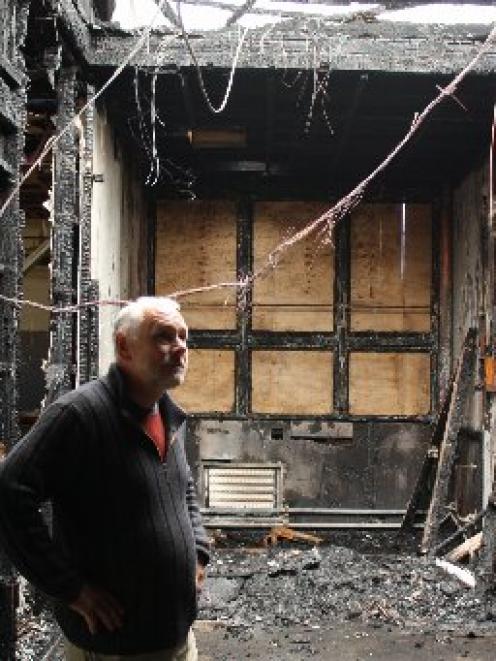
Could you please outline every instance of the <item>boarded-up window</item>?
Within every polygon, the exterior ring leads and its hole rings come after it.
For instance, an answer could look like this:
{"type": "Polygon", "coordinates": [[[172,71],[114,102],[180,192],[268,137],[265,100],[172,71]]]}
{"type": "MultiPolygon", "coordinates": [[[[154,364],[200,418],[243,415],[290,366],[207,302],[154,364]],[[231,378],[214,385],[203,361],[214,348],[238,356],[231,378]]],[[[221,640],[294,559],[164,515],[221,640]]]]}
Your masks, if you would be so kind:
{"type": "Polygon", "coordinates": [[[257,350],[252,352],[252,411],[259,413],[298,414],[325,414],[332,412],[333,364],[332,352],[311,350],[301,351],[257,350]]]}
{"type": "MultiPolygon", "coordinates": [[[[236,216],[234,203],[223,201],[165,201],[157,209],[156,261],[156,295],[165,295],[177,291],[210,285],[220,282],[234,282],[236,278],[236,216]]],[[[219,289],[189,296],[180,300],[183,313],[190,329],[234,329],[236,324],[235,301],[235,289],[219,289]]]]}
{"type": "Polygon", "coordinates": [[[351,232],[351,331],[430,331],[431,273],[431,210],[429,205],[413,204],[367,204],[359,206],[352,215],[351,232]]]}
{"type": "MultiPolygon", "coordinates": [[[[253,312],[252,325],[254,329],[280,331],[333,331],[333,311],[334,263],[332,246],[321,237],[312,236],[287,251],[276,269],[270,272],[268,276],[255,282],[253,298],[253,312]]],[[[270,252],[283,241],[325,210],[326,206],[321,203],[295,202],[264,202],[256,204],[254,220],[254,267],[256,271],[265,265],[270,252]]]]}
{"type": "Polygon", "coordinates": [[[349,387],[350,413],[357,415],[419,415],[428,414],[430,410],[430,358],[429,354],[413,353],[367,353],[351,353],[349,371],[350,383],[349,387]]]}
{"type": "Polygon", "coordinates": [[[213,349],[189,349],[189,366],[187,376],[184,384],[173,391],[172,396],[188,412],[230,412],[234,406],[234,390],[235,356],[234,351],[213,349]]]}

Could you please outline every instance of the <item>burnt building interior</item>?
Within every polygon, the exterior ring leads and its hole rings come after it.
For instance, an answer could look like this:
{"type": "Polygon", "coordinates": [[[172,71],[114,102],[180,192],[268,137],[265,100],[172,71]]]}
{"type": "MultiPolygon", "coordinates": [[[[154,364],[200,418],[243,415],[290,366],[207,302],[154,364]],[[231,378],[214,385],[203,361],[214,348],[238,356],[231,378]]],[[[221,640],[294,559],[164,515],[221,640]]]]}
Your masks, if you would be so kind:
{"type": "MultiPolygon", "coordinates": [[[[279,12],[281,21],[244,32],[235,19],[221,31],[183,31],[174,23],[146,33],[126,30],[111,21],[114,1],[1,1],[0,199],[2,206],[0,245],[0,292],[3,296],[0,347],[1,452],[6,454],[45,406],[61,393],[103,373],[112,359],[111,326],[116,306],[84,305],[97,300],[124,300],[147,294],[165,295],[242,280],[264,268],[273,251],[364,181],[412,128],[421,112],[480,51],[491,30],[491,25],[431,25],[380,21],[372,11],[358,11],[346,20],[279,12]],[[49,310],[79,305],[77,313],[49,310]]],[[[370,180],[330,232],[325,228],[292,245],[251,288],[222,287],[178,297],[190,329],[190,368],[187,382],[177,393],[177,401],[189,412],[190,452],[206,523],[213,528],[290,526],[296,529],[424,527],[423,551],[431,550],[442,536],[479,519],[493,490],[494,414],[494,183],[493,158],[496,46],[494,41],[456,88],[436,106],[393,161],[370,180]]],[[[4,594],[8,593],[10,570],[5,562],[4,594]]],[[[385,8],[424,3],[382,3],[385,8]]]]}

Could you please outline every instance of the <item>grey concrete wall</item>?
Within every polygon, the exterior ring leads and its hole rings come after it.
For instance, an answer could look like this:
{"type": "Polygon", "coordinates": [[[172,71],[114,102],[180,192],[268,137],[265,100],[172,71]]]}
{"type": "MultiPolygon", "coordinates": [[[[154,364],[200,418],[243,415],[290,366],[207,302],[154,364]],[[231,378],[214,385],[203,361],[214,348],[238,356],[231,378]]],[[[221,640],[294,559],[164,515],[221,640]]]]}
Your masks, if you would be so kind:
{"type": "MultiPolygon", "coordinates": [[[[146,293],[147,253],[146,246],[147,226],[145,196],[140,175],[136,168],[134,155],[127,153],[118,142],[104,109],[99,108],[95,114],[95,126],[93,171],[95,176],[104,180],[93,183],[91,244],[92,248],[91,263],[91,277],[99,282],[101,299],[127,300],[146,293]]],[[[115,306],[105,306],[100,309],[99,341],[100,345],[99,372],[104,372],[113,358],[112,336],[112,322],[119,308],[115,306]]]]}

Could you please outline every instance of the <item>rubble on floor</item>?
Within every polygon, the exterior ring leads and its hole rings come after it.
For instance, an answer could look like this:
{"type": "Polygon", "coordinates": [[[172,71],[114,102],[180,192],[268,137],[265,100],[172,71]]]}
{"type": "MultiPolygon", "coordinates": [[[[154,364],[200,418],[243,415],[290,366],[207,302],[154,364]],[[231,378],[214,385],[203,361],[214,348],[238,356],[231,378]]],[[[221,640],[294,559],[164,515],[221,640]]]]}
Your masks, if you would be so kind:
{"type": "Polygon", "coordinates": [[[205,588],[200,600],[199,619],[225,621],[229,627],[250,628],[260,623],[265,628],[304,625],[325,626],[330,622],[351,621],[408,627],[482,627],[496,618],[496,595],[488,591],[480,576],[475,590],[468,588],[436,566],[435,559],[417,556],[414,552],[393,554],[387,545],[370,545],[368,553],[363,551],[367,541],[363,535],[356,545],[361,551],[341,545],[325,544],[310,549],[292,546],[254,549],[232,548],[219,549],[214,552],[205,588]]]}
{"type": "MultiPolygon", "coordinates": [[[[450,632],[479,637],[496,629],[496,593],[487,589],[476,566],[477,585],[475,589],[468,588],[436,566],[435,559],[416,556],[416,539],[403,539],[399,547],[397,537],[389,533],[370,534],[356,531],[329,535],[319,546],[283,542],[280,546],[263,546],[263,534],[241,541],[232,534],[221,542],[225,547],[213,550],[205,587],[200,598],[197,627],[200,635],[208,636],[208,631],[219,631],[231,653],[218,658],[231,659],[232,645],[237,640],[241,645],[260,636],[269,636],[277,642],[274,659],[304,658],[311,650],[315,636],[346,627],[370,627],[377,631],[410,630],[420,633],[450,636],[450,632]]],[[[44,611],[41,616],[35,617],[27,611],[19,620],[18,661],[61,661],[63,657],[59,631],[48,613],[44,611]]]]}

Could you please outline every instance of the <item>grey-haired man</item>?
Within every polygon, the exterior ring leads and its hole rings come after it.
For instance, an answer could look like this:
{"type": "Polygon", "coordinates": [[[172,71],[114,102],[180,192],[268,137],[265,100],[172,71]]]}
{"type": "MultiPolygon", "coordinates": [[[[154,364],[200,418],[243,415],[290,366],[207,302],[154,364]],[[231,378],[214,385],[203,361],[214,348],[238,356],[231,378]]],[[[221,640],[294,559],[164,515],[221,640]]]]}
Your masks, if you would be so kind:
{"type": "Polygon", "coordinates": [[[187,370],[187,327],[176,302],[168,298],[143,297],[120,310],[114,325],[115,361],[107,375],[61,397],[44,412],[35,426],[7,457],[0,469],[0,540],[7,554],[25,577],[54,599],[56,617],[66,637],[66,657],[71,661],[132,659],[146,661],[196,661],[197,653],[191,627],[196,615],[197,594],[202,585],[209,554],[208,538],[202,525],[190,470],[185,453],[185,414],[171,399],[166,391],[182,384],[187,370]],[[48,531],[39,512],[40,504],[49,499],[53,506],[53,536],[48,531]]]}

